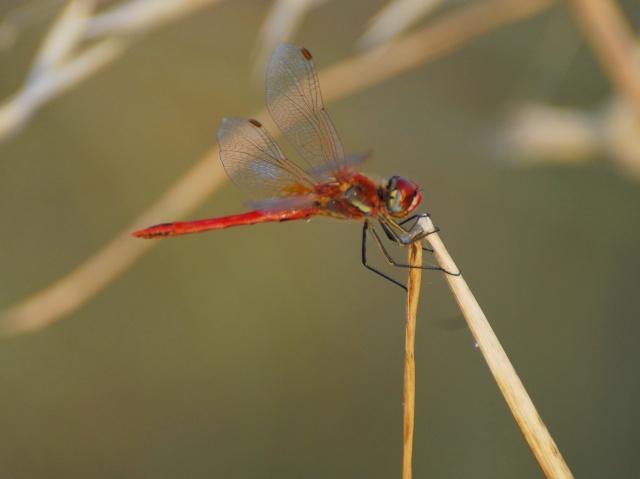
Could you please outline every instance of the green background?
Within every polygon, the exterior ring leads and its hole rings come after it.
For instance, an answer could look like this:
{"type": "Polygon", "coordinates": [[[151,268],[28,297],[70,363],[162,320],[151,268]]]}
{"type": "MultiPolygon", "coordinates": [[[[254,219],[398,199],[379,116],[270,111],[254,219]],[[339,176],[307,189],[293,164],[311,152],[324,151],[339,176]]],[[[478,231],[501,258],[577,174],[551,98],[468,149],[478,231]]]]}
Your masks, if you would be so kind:
{"type": "MultiPolygon", "coordinates": [[[[370,273],[360,265],[360,223],[323,219],[255,226],[163,241],[83,308],[43,331],[0,341],[0,478],[400,478],[402,451],[402,396],[405,298],[401,290],[370,273]]],[[[610,83],[567,9],[557,6],[546,13],[482,36],[455,53],[327,106],[348,152],[373,151],[363,170],[386,176],[404,174],[423,186],[423,211],[431,213],[444,241],[485,312],[573,473],[579,478],[631,478],[640,475],[640,321],[640,190],[638,181],[623,174],[604,153],[580,164],[544,164],[522,167],[506,161],[491,141],[514,101],[533,100],[589,110],[599,109],[612,95],[610,83]]],[[[252,50],[270,1],[227,1],[152,32],[109,68],[42,108],[22,132],[0,146],[0,302],[6,308],[68,273],[117,234],[213,145],[222,117],[250,115],[264,106],[264,77],[251,78],[252,50]]],[[[470,335],[441,274],[424,274],[417,334],[417,407],[414,477],[489,478],[535,478],[543,476],[470,335]]],[[[312,51],[318,69],[353,55],[355,42],[383,1],[333,1],[310,13],[293,40],[312,51]]],[[[13,51],[0,54],[0,98],[6,98],[19,87],[48,23],[27,26],[13,51]]],[[[157,217],[159,223],[243,212],[244,194],[228,183],[188,218],[157,217]]],[[[626,1],[630,20],[640,19],[639,5],[626,1]]],[[[0,15],[20,2],[0,2],[0,15]]]]}

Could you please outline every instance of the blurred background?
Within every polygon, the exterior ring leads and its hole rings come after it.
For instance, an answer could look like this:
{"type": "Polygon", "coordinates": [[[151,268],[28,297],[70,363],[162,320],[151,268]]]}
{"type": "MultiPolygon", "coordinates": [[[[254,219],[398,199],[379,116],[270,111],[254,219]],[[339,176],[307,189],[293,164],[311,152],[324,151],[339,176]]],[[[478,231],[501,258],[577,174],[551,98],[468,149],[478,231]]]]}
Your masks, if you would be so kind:
{"type": "MultiPolygon", "coordinates": [[[[360,265],[361,224],[324,219],[247,227],[152,242],[129,237],[130,230],[157,223],[240,213],[247,198],[220,174],[215,135],[223,116],[255,117],[264,107],[266,62],[278,41],[292,41],[312,51],[329,112],[348,152],[373,152],[362,170],[383,176],[406,175],[423,187],[422,211],[430,213],[573,473],[579,478],[638,477],[640,433],[640,140],[636,26],[640,20],[638,2],[521,0],[425,1],[344,0],[324,1],[0,1],[0,276],[0,478],[399,478],[402,458],[402,400],[405,294],[360,265]]],[[[417,381],[414,477],[535,478],[544,476],[506,405],[440,273],[424,273],[416,343],[417,381]]]]}

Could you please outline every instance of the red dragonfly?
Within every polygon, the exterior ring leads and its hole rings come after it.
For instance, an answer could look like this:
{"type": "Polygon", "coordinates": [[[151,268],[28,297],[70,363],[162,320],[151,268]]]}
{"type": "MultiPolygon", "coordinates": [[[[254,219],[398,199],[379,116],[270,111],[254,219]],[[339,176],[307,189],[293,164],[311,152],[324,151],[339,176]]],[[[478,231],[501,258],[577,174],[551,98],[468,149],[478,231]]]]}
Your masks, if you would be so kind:
{"type": "MultiPolygon", "coordinates": [[[[217,218],[186,222],[165,223],[134,232],[134,236],[147,239],[174,236],[260,223],[305,219],[320,215],[343,219],[354,219],[364,221],[362,262],[366,267],[405,289],[404,285],[368,264],[366,252],[367,234],[369,230],[389,262],[397,266],[410,267],[404,264],[396,263],[386,251],[371,221],[378,220],[388,238],[404,246],[426,235],[421,231],[410,232],[403,227],[422,199],[417,184],[398,175],[386,181],[379,181],[360,173],[355,166],[364,159],[363,155],[345,156],[340,139],[325,109],[311,53],[306,49],[292,44],[281,44],[276,49],[268,65],[266,95],[267,107],[276,124],[308,164],[307,168],[302,168],[287,158],[263,126],[256,119],[225,118],[218,132],[221,161],[231,180],[255,200],[248,204],[255,210],[245,213],[217,218]]],[[[440,269],[432,266],[420,266],[424,269],[440,269]]]]}

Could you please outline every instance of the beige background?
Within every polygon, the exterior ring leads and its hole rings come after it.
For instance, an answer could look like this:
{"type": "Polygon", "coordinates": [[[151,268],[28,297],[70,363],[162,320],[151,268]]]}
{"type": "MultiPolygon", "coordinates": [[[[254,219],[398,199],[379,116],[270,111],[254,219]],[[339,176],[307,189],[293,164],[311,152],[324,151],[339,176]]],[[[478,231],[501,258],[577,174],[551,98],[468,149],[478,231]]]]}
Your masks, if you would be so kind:
{"type": "MultiPolygon", "coordinates": [[[[317,218],[310,222],[261,225],[163,241],[81,309],[38,333],[5,339],[0,343],[0,478],[385,478],[401,476],[404,294],[360,266],[360,224],[317,218]]],[[[597,112],[612,96],[612,87],[568,10],[558,8],[481,36],[454,53],[327,106],[348,152],[373,151],[363,170],[384,176],[404,174],[424,187],[422,211],[430,212],[576,478],[637,477],[640,466],[639,364],[640,183],[617,168],[605,149],[586,156],[584,162],[523,165],[492,142],[514,103],[529,100],[597,112]]],[[[110,67],[43,107],[21,133],[0,146],[0,303],[7,308],[67,274],[125,228],[216,143],[216,130],[224,116],[249,116],[264,107],[264,74],[252,79],[252,50],[270,2],[244,0],[221,3],[151,32],[110,67]]],[[[441,275],[424,275],[417,343],[417,414],[414,477],[489,478],[543,477],[470,336],[441,275]]],[[[319,69],[356,54],[354,44],[383,2],[330,1],[308,15],[293,40],[311,50],[319,69]]],[[[14,49],[0,54],[0,99],[18,89],[50,20],[46,18],[24,27],[14,49]]],[[[186,217],[157,216],[156,223],[244,212],[244,194],[228,183],[186,217]]],[[[631,22],[640,18],[636,2],[624,2],[631,22]]],[[[21,2],[0,2],[0,16],[21,2]]]]}

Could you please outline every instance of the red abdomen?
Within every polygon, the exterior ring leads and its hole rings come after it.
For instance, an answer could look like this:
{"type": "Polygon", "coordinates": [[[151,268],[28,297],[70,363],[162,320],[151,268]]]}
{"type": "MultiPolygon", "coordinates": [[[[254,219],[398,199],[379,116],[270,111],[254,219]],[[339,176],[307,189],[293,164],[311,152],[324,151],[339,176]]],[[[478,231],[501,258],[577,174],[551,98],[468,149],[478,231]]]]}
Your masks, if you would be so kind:
{"type": "Polygon", "coordinates": [[[316,208],[304,208],[302,209],[295,209],[288,211],[253,211],[242,214],[210,219],[187,222],[180,222],[160,224],[132,233],[133,236],[148,239],[175,236],[202,232],[211,230],[222,229],[235,226],[246,225],[268,222],[279,222],[298,219],[305,219],[317,214],[316,208]]]}

